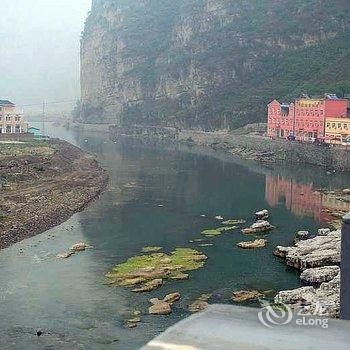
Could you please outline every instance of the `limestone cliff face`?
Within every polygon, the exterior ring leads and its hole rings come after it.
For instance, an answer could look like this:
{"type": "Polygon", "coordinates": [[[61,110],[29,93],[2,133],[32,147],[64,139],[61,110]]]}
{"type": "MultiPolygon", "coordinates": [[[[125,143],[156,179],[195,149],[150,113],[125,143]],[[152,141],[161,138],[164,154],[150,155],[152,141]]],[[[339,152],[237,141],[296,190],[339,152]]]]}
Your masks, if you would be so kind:
{"type": "Polygon", "coordinates": [[[83,121],[101,123],[163,125],[210,130],[239,126],[254,121],[262,121],[265,117],[265,104],[273,98],[289,98],[303,90],[315,93],[330,89],[341,93],[350,88],[350,34],[350,2],[346,0],[93,0],[91,13],[87,19],[81,43],[81,77],[83,112],[83,121]]]}

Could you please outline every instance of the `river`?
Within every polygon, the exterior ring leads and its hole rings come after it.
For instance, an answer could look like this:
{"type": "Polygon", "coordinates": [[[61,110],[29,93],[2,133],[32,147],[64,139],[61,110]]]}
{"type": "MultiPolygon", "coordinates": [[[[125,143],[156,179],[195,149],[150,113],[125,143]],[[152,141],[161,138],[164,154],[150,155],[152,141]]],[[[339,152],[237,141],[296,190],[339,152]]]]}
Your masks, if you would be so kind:
{"type": "Polygon", "coordinates": [[[65,223],[42,234],[26,240],[0,252],[0,349],[136,349],[171,325],[189,315],[187,305],[204,293],[213,294],[211,302],[229,303],[233,291],[243,289],[276,290],[300,287],[298,274],[272,255],[275,245],[289,245],[298,229],[314,230],[325,225],[324,199],[313,191],[319,187],[336,188],[349,187],[349,175],[341,174],[327,175],[322,169],[302,166],[263,166],[233,158],[220,153],[179,146],[145,146],[131,142],[111,142],[104,133],[70,130],[48,124],[47,131],[50,135],[67,140],[96,155],[100,163],[109,172],[110,184],[106,192],[82,212],[75,215],[65,223]],[[190,280],[168,282],[161,288],[151,293],[135,294],[126,288],[115,287],[106,285],[105,274],[117,264],[141,252],[144,246],[161,246],[167,253],[178,247],[192,247],[204,252],[209,258],[204,268],[190,272],[190,280]],[[190,241],[201,237],[200,231],[218,226],[215,216],[220,215],[228,219],[245,219],[249,224],[253,222],[253,212],[264,208],[269,209],[275,230],[267,235],[268,245],[265,249],[247,251],[238,249],[235,243],[250,238],[237,231],[212,239],[214,245],[199,248],[197,244],[190,241]],[[182,294],[181,302],[176,303],[170,316],[147,316],[150,297],[164,297],[166,293],[178,291],[182,294]],[[56,259],[56,255],[78,242],[85,242],[94,247],[65,260],[56,259]],[[136,329],[125,329],[123,322],[135,308],[142,311],[142,321],[136,329]],[[38,338],[32,331],[41,328],[45,334],[38,338]]]}

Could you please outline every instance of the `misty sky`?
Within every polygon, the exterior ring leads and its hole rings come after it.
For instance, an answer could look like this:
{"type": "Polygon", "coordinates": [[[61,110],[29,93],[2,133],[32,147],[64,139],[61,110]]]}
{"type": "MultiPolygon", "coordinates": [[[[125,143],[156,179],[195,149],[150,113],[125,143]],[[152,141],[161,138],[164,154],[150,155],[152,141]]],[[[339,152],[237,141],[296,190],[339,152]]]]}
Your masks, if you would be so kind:
{"type": "MultiPolygon", "coordinates": [[[[0,0],[1,9],[0,26],[0,41],[1,45],[0,66],[1,71],[0,88],[0,99],[9,99],[19,105],[41,103],[43,99],[49,102],[52,101],[71,100],[79,97],[79,54],[80,36],[86,16],[90,8],[91,0],[0,0]]],[[[70,105],[60,105],[61,109],[70,110],[70,105]]],[[[23,108],[28,111],[33,112],[33,108],[23,108]]]]}

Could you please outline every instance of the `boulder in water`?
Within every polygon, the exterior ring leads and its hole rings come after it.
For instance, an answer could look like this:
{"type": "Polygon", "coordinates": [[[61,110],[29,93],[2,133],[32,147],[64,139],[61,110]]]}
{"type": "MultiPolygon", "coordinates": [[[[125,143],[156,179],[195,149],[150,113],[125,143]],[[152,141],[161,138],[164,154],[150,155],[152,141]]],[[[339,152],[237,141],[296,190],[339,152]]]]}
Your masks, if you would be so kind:
{"type": "Polygon", "coordinates": [[[69,252],[64,252],[57,255],[57,258],[62,259],[66,259],[70,257],[76,253],[73,251],[67,251],[69,252]]]}
{"type": "Polygon", "coordinates": [[[278,257],[282,258],[286,258],[286,257],[288,253],[292,248],[293,247],[289,247],[277,246],[274,251],[273,254],[278,257]]]}
{"type": "Polygon", "coordinates": [[[155,279],[146,283],[142,286],[138,288],[133,289],[132,291],[136,293],[140,293],[152,291],[155,289],[156,289],[162,285],[163,284],[163,280],[161,279],[155,279]]]}
{"type": "Polygon", "coordinates": [[[286,256],[286,264],[301,270],[328,265],[337,265],[340,263],[341,255],[341,232],[339,230],[330,233],[326,236],[319,236],[303,241],[298,242],[295,246],[290,248],[286,256]]]}
{"type": "Polygon", "coordinates": [[[255,216],[257,220],[265,220],[269,217],[269,213],[267,209],[265,209],[260,211],[259,211],[255,213],[255,216]]]}
{"type": "Polygon", "coordinates": [[[71,251],[76,252],[84,251],[89,248],[90,248],[92,247],[88,245],[88,244],[80,242],[81,243],[74,244],[70,249],[71,251]]]}
{"type": "Polygon", "coordinates": [[[315,316],[332,317],[339,317],[340,303],[340,273],[330,281],[322,283],[319,288],[314,288],[312,285],[291,290],[282,291],[277,294],[274,300],[276,304],[285,304],[300,311],[304,314],[310,314],[315,316]]]}
{"type": "Polygon", "coordinates": [[[300,241],[303,240],[305,240],[311,238],[311,235],[309,231],[298,231],[296,234],[294,241],[295,244],[300,241]]]}
{"type": "Polygon", "coordinates": [[[175,302],[179,300],[180,300],[181,296],[179,292],[174,292],[176,293],[173,293],[166,295],[164,299],[162,300],[165,302],[169,303],[171,305],[175,302]]]}
{"type": "Polygon", "coordinates": [[[250,290],[252,291],[244,290],[241,291],[238,291],[234,292],[232,297],[230,299],[236,302],[245,302],[253,300],[256,300],[262,297],[264,297],[264,294],[256,290],[250,290]]]}
{"type": "Polygon", "coordinates": [[[183,273],[179,273],[175,275],[172,275],[170,278],[170,279],[175,280],[185,280],[189,279],[189,274],[183,273]]]}
{"type": "Polygon", "coordinates": [[[256,233],[269,231],[273,229],[274,227],[268,221],[264,220],[259,220],[248,228],[243,229],[241,233],[250,234],[256,233]]]}
{"type": "Polygon", "coordinates": [[[340,267],[338,266],[324,266],[322,267],[312,268],[304,270],[301,275],[300,278],[304,283],[313,285],[331,281],[335,277],[340,273],[340,267]]]}
{"type": "Polygon", "coordinates": [[[257,239],[253,241],[246,241],[238,243],[237,244],[238,247],[244,249],[253,249],[262,248],[266,247],[267,243],[267,240],[265,239],[257,239]]]}
{"type": "Polygon", "coordinates": [[[209,303],[205,301],[201,300],[196,300],[196,301],[189,305],[188,310],[193,313],[205,310],[209,305],[209,303]]]}
{"type": "Polygon", "coordinates": [[[322,228],[318,230],[318,236],[327,236],[330,232],[331,234],[331,230],[328,228],[322,228]]]}
{"type": "Polygon", "coordinates": [[[156,315],[168,315],[172,312],[171,305],[168,303],[160,300],[160,301],[156,303],[149,308],[149,314],[156,315]]]}
{"type": "Polygon", "coordinates": [[[202,311],[206,309],[209,305],[208,301],[211,297],[211,294],[202,294],[200,297],[191,304],[188,306],[188,310],[193,313],[202,311]]]}

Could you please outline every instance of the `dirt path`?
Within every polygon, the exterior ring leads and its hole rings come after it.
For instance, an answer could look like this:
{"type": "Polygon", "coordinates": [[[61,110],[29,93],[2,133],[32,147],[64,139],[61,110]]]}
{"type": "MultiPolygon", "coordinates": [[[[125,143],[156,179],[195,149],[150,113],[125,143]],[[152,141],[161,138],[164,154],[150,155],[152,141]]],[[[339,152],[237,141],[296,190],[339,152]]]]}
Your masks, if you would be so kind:
{"type": "Polygon", "coordinates": [[[101,169],[94,158],[80,149],[64,141],[52,140],[45,144],[45,152],[41,152],[41,148],[36,148],[29,144],[28,148],[14,149],[12,154],[9,148],[0,153],[0,250],[26,238],[43,232],[67,220],[71,215],[82,210],[106,188],[108,177],[105,171],[101,169]]]}

